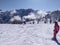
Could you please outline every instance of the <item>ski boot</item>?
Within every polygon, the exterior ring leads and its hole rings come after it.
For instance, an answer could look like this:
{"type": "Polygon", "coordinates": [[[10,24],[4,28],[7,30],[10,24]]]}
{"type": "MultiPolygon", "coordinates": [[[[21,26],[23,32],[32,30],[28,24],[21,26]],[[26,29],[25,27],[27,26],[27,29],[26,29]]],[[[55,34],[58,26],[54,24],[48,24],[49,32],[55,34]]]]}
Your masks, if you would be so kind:
{"type": "Polygon", "coordinates": [[[54,39],[54,41],[58,39],[54,38],[52,38],[53,41],[54,39]]]}

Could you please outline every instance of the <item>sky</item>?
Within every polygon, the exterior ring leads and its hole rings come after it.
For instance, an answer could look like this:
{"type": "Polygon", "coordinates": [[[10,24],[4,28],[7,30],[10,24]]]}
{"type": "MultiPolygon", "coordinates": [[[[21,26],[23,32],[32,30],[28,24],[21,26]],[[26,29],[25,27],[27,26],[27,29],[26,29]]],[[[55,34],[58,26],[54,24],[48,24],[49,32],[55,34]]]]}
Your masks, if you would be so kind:
{"type": "Polygon", "coordinates": [[[5,10],[20,9],[26,9],[30,8],[36,10],[44,10],[48,11],[55,10],[60,10],[60,0],[0,0],[0,9],[5,10]]]}

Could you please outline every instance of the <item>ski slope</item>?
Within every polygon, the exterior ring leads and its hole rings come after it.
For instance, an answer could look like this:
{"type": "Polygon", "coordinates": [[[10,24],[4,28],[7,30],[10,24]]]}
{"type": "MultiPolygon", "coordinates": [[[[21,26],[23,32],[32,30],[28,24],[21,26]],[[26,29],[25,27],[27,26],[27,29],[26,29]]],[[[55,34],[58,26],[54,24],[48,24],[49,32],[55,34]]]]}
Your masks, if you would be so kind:
{"type": "MultiPolygon", "coordinates": [[[[50,23],[47,24],[42,23],[38,24],[24,24],[26,25],[22,24],[23,25],[17,24],[0,24],[0,45],[58,45],[56,42],[51,40],[51,39],[53,36],[53,28],[54,24],[48,24],[50,23]]],[[[59,33],[57,35],[57,39],[60,43],[60,30],[59,33]]]]}

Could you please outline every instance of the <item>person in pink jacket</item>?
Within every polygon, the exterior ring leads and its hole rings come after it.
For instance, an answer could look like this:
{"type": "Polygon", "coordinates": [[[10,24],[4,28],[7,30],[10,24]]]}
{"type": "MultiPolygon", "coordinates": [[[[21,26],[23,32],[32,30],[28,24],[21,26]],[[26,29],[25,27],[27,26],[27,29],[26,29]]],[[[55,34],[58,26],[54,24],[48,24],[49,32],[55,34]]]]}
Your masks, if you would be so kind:
{"type": "Polygon", "coordinates": [[[56,36],[59,31],[59,27],[58,22],[55,22],[54,28],[54,32],[52,40],[55,40],[56,38],[56,36]]]}

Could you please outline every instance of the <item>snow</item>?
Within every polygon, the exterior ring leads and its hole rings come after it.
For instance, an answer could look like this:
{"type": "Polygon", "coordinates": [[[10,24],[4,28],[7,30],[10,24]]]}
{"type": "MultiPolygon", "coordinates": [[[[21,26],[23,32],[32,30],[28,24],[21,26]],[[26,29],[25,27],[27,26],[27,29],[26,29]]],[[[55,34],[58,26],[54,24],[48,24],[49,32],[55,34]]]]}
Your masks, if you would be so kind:
{"type": "Polygon", "coordinates": [[[10,21],[14,21],[16,19],[12,18],[11,17],[10,21]]]}
{"type": "Polygon", "coordinates": [[[3,12],[6,12],[2,10],[1,9],[0,14],[3,12]]]}
{"type": "Polygon", "coordinates": [[[11,18],[10,21],[19,20],[20,20],[22,19],[18,16],[15,16],[11,18]]]}
{"type": "Polygon", "coordinates": [[[19,20],[20,20],[22,19],[18,16],[14,16],[14,19],[19,20]]]}
{"type": "MultiPolygon", "coordinates": [[[[48,24],[50,23],[47,24],[41,23],[39,24],[29,24],[23,25],[25,24],[19,25],[21,24],[14,24],[16,25],[12,24],[0,24],[0,45],[58,45],[56,42],[51,40],[51,39],[53,36],[53,28],[54,24],[48,24]]],[[[60,36],[60,31],[57,35],[57,38],[60,43],[60,38],[59,40],[60,36]]],[[[60,23],[59,22],[59,24],[60,24],[60,23]]]]}
{"type": "Polygon", "coordinates": [[[22,17],[24,18],[27,19],[25,18],[32,19],[36,19],[35,14],[32,12],[27,16],[22,17]]]}
{"type": "Polygon", "coordinates": [[[47,12],[42,10],[38,10],[38,11],[34,13],[35,12],[32,12],[28,15],[27,16],[23,16],[23,19],[33,19],[37,21],[37,19],[42,20],[43,20],[43,16],[44,18],[47,14],[47,12]]]}
{"type": "Polygon", "coordinates": [[[11,10],[11,14],[17,13],[16,12],[15,8],[14,10],[11,10]]]}
{"type": "Polygon", "coordinates": [[[43,17],[44,17],[48,14],[44,11],[42,10],[38,10],[40,11],[37,11],[37,15],[38,14],[43,17]]]}

